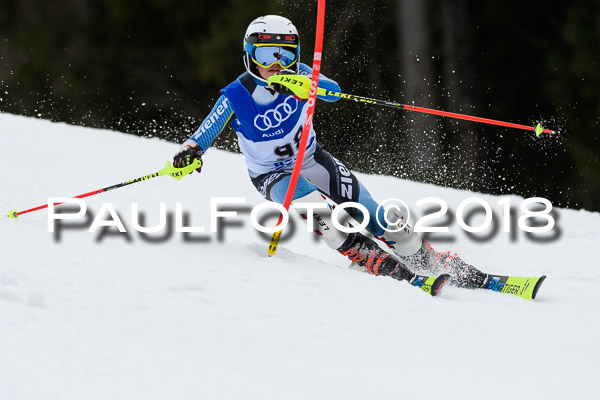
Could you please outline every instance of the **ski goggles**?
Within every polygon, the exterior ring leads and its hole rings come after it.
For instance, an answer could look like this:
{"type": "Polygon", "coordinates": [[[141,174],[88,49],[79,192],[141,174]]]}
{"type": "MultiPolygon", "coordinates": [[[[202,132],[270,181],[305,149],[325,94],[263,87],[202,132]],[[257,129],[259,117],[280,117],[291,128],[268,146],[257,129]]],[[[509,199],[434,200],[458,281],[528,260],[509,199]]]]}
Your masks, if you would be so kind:
{"type": "Polygon", "coordinates": [[[293,65],[297,60],[297,54],[294,46],[261,45],[253,45],[252,50],[250,54],[253,61],[254,62],[264,68],[268,68],[278,63],[283,68],[287,68],[293,65]]]}

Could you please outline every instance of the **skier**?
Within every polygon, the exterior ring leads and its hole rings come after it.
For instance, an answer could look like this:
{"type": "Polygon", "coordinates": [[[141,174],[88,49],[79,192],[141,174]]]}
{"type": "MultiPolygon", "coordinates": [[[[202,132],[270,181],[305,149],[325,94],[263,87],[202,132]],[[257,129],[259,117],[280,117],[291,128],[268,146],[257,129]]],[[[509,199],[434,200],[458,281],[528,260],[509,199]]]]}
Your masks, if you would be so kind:
{"type": "MultiPolygon", "coordinates": [[[[294,165],[308,105],[307,101],[287,93],[283,87],[268,84],[267,79],[276,74],[299,74],[311,77],[313,69],[300,62],[300,42],[298,32],[292,22],[282,16],[268,15],[256,19],[248,26],[243,43],[245,72],[221,91],[221,96],[210,113],[191,137],[183,143],[174,160],[174,167],[183,167],[202,157],[218,134],[230,123],[237,134],[239,147],[244,155],[250,177],[257,190],[269,201],[283,203],[294,165]]],[[[385,221],[401,220],[406,217],[397,210],[389,209],[386,216],[367,190],[341,161],[336,159],[318,144],[314,130],[311,125],[304,161],[293,199],[295,207],[304,203],[323,203],[324,199],[329,199],[336,203],[357,202],[366,207],[369,213],[368,233],[343,233],[332,225],[330,211],[314,210],[313,218],[319,222],[315,231],[329,246],[372,274],[390,276],[399,280],[412,280],[416,270],[431,275],[450,274],[449,283],[460,286],[481,287],[487,275],[461,260],[456,254],[436,252],[408,226],[397,232],[384,231],[385,221]]],[[[342,91],[336,82],[320,74],[318,86],[336,92],[342,91]]],[[[347,208],[352,217],[361,223],[365,217],[360,210],[347,208]]],[[[339,99],[332,96],[317,96],[323,101],[331,102],[339,99]]],[[[299,212],[303,218],[307,218],[305,213],[299,212]]]]}

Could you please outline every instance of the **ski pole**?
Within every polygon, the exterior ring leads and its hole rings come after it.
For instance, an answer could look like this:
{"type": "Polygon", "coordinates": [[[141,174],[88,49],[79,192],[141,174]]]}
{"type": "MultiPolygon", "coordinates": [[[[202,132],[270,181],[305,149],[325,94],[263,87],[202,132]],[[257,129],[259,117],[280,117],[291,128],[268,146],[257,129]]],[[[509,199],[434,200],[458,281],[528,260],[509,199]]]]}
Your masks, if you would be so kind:
{"type": "MultiPolygon", "coordinates": [[[[73,198],[84,198],[123,187],[131,184],[143,181],[159,176],[168,175],[177,180],[181,180],[182,178],[201,166],[201,160],[197,159],[191,164],[182,168],[176,168],[172,166],[170,162],[167,162],[164,168],[152,174],[141,177],[114,185],[72,197],[73,198]]],[[[48,207],[48,203],[40,206],[22,211],[12,210],[6,216],[12,219],[17,219],[19,215],[43,209],[48,207]]],[[[53,203],[56,206],[64,203],[53,203]]]]}
{"type": "MultiPolygon", "coordinates": [[[[317,94],[321,96],[332,96],[353,101],[395,108],[399,108],[407,110],[453,118],[519,129],[533,131],[539,137],[541,133],[555,134],[555,131],[548,129],[544,129],[539,122],[535,127],[518,124],[463,114],[421,107],[365,97],[352,94],[348,94],[327,90],[323,88],[318,88],[317,94]]],[[[309,86],[307,82],[308,77],[297,75],[274,75],[268,79],[269,84],[279,84],[288,88],[297,96],[301,98],[308,98],[309,86]]]]}
{"type": "MultiPolygon", "coordinates": [[[[316,102],[317,91],[318,87],[319,74],[322,56],[322,47],[324,31],[325,5],[325,0],[318,0],[316,35],[313,60],[313,71],[318,72],[313,74],[312,78],[308,78],[307,96],[308,100],[308,108],[298,148],[298,152],[288,187],[285,196],[283,205],[286,210],[289,210],[301,169],[311,126],[316,102]],[[312,92],[309,88],[313,88],[312,92]]],[[[268,250],[268,256],[275,255],[282,232],[282,230],[273,233],[268,250]]],[[[283,213],[279,219],[277,225],[281,224],[283,217],[283,213]]]]}

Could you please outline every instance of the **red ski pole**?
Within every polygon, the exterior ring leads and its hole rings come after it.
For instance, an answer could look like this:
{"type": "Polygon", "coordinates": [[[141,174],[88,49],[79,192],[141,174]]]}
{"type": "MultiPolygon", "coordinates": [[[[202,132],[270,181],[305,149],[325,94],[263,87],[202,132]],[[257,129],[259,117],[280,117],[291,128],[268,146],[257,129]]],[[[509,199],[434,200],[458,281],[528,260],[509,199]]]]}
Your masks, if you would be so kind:
{"type": "MultiPolygon", "coordinates": [[[[152,174],[148,175],[107,187],[72,197],[73,198],[84,198],[126,186],[135,183],[147,180],[158,176],[169,175],[175,179],[179,180],[201,166],[201,161],[197,159],[191,165],[181,168],[175,168],[168,161],[164,168],[152,174]]],[[[17,219],[19,215],[47,208],[48,204],[43,205],[22,211],[12,210],[6,216],[12,219],[17,219]]],[[[53,203],[56,206],[64,203],[53,203]]]]}
{"type": "Polygon", "coordinates": [[[318,94],[326,94],[350,100],[372,104],[397,108],[403,108],[407,110],[464,120],[519,129],[533,131],[534,131],[538,137],[541,133],[555,134],[553,130],[542,128],[540,122],[534,127],[491,119],[445,111],[392,102],[383,100],[368,98],[360,96],[329,91],[322,90],[323,92],[318,94]]]}
{"type": "MultiPolygon", "coordinates": [[[[538,136],[542,133],[554,134],[555,131],[543,128],[539,122],[536,126],[529,126],[463,114],[421,107],[394,102],[355,95],[331,91],[323,88],[318,88],[317,94],[321,96],[331,96],[363,103],[403,109],[407,110],[453,118],[500,126],[532,131],[538,136]]],[[[296,95],[302,98],[306,98],[308,89],[304,77],[293,75],[276,75],[268,79],[269,84],[279,84],[289,89],[296,95]]]]}

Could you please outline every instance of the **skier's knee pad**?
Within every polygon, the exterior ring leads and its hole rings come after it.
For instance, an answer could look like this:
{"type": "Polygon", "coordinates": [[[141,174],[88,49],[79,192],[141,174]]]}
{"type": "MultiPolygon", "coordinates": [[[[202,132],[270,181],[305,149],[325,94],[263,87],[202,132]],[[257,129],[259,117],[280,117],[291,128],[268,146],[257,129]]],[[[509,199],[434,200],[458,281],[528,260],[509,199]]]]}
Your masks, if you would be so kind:
{"type": "Polygon", "coordinates": [[[388,225],[384,230],[383,234],[376,237],[386,243],[393,251],[397,256],[408,256],[417,253],[421,247],[422,241],[421,237],[408,225],[406,225],[401,229],[397,229],[403,225],[406,220],[407,216],[402,210],[397,210],[389,207],[386,212],[386,220],[395,225],[388,225]]]}
{"type": "Polygon", "coordinates": [[[345,242],[348,237],[348,233],[343,232],[339,230],[333,225],[331,215],[332,211],[329,207],[325,208],[295,207],[310,204],[326,204],[326,197],[316,190],[302,197],[296,199],[292,202],[299,214],[306,223],[311,216],[309,210],[312,210],[312,217],[313,231],[322,238],[329,247],[336,250],[345,242]]]}

